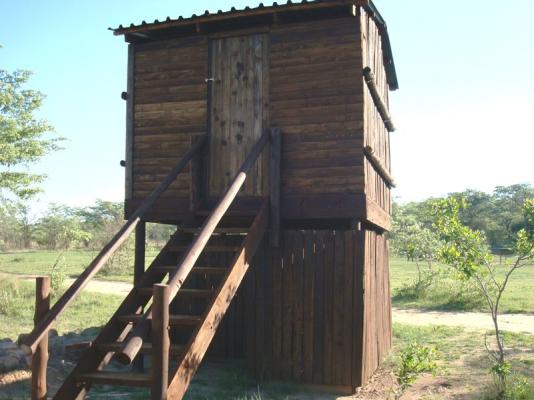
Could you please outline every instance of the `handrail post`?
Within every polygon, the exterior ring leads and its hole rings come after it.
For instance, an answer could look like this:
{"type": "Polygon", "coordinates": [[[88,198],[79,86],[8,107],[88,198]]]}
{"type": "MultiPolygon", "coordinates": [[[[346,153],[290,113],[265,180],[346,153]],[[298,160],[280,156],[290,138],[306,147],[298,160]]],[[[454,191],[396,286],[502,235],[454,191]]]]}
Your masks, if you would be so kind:
{"type": "Polygon", "coordinates": [[[281,148],[280,128],[271,128],[270,133],[271,144],[270,149],[271,150],[270,157],[270,231],[271,247],[279,247],[280,235],[280,170],[281,148]]]}
{"type": "MultiPolygon", "coordinates": [[[[48,352],[48,331],[42,338],[37,345],[36,350],[32,356],[31,360],[32,378],[32,400],[42,400],[47,398],[47,374],[48,352]]],[[[50,277],[46,276],[36,277],[36,289],[35,306],[34,323],[36,327],[42,318],[46,315],[50,308],[50,277]]]]}
{"type": "Polygon", "coordinates": [[[169,355],[170,340],[169,337],[169,299],[170,291],[168,285],[160,284],[154,284],[153,289],[152,324],[152,365],[151,400],[167,400],[168,377],[169,355]]]}

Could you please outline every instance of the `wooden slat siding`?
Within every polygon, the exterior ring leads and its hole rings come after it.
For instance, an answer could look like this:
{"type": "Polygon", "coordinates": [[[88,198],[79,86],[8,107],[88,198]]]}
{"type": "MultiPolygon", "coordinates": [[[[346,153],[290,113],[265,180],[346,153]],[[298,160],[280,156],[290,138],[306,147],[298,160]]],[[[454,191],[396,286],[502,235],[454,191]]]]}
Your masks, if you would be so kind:
{"type": "Polygon", "coordinates": [[[281,168],[282,194],[343,193],[354,193],[363,192],[363,164],[360,158],[363,150],[363,132],[362,119],[363,111],[362,82],[357,72],[361,63],[358,23],[357,18],[340,18],[335,20],[313,21],[282,26],[273,26],[271,31],[270,78],[270,104],[271,126],[280,127],[282,134],[282,164],[281,168]],[[322,167],[329,166],[328,161],[337,163],[338,157],[343,157],[345,162],[332,165],[339,167],[323,172],[323,177],[317,175],[322,167]]]}
{"type": "Polygon", "coordinates": [[[345,383],[343,379],[343,367],[345,358],[347,351],[344,344],[344,321],[348,318],[344,315],[346,298],[352,295],[352,290],[348,293],[345,292],[346,285],[345,284],[346,277],[345,268],[346,261],[345,259],[346,247],[350,245],[346,241],[345,231],[341,230],[336,230],[334,236],[334,249],[335,255],[333,269],[334,276],[333,277],[334,290],[333,307],[333,381],[335,385],[341,385],[345,383]]]}
{"type": "Polygon", "coordinates": [[[313,305],[314,309],[313,340],[313,382],[323,382],[324,376],[324,342],[325,304],[324,300],[325,292],[325,231],[317,231],[315,234],[315,245],[313,258],[314,270],[314,280],[315,284],[313,293],[314,299],[313,305]]]}
{"type": "Polygon", "coordinates": [[[250,372],[256,373],[255,372],[257,352],[262,350],[256,348],[255,333],[256,335],[255,314],[255,304],[256,300],[255,291],[255,277],[257,269],[257,263],[253,263],[245,276],[246,297],[245,314],[246,325],[245,336],[247,359],[247,366],[250,372]]]}
{"type": "Polygon", "coordinates": [[[263,282],[265,293],[264,307],[265,311],[265,322],[264,327],[265,337],[264,344],[265,342],[264,359],[264,379],[272,379],[273,361],[273,337],[271,329],[273,326],[274,319],[273,310],[273,260],[271,252],[270,239],[266,237],[263,242],[264,250],[263,256],[265,267],[263,277],[263,282]]]}
{"type": "Polygon", "coordinates": [[[291,231],[286,231],[284,234],[284,247],[282,279],[283,288],[282,305],[283,311],[282,333],[283,331],[282,342],[282,378],[286,380],[290,380],[292,372],[292,346],[293,324],[293,302],[292,281],[293,259],[293,235],[291,231]]]}
{"type": "Polygon", "coordinates": [[[293,274],[292,278],[293,286],[293,324],[294,324],[292,350],[293,365],[292,372],[293,380],[297,382],[301,382],[303,378],[303,340],[304,334],[303,327],[303,300],[304,296],[303,267],[303,253],[304,247],[302,231],[295,231],[293,234],[293,274]]]}
{"type": "Polygon", "coordinates": [[[315,231],[308,230],[304,232],[304,244],[303,285],[303,329],[304,333],[303,342],[303,381],[306,383],[313,383],[313,372],[314,328],[314,278],[315,254],[314,250],[315,244],[315,231]]]}
{"type": "MultiPolygon", "coordinates": [[[[157,185],[172,166],[191,146],[192,136],[206,133],[207,111],[207,87],[205,81],[208,65],[208,47],[207,38],[201,36],[194,38],[188,38],[160,41],[148,44],[139,44],[135,46],[134,62],[135,74],[133,81],[133,88],[135,95],[133,126],[135,130],[133,150],[133,199],[138,200],[144,198],[157,185]]],[[[191,188],[189,174],[182,174],[161,197],[165,199],[180,199],[189,198],[191,188]]]]}
{"type": "MultiPolygon", "coordinates": [[[[361,71],[366,67],[370,67],[375,75],[375,79],[378,90],[384,102],[388,104],[389,89],[387,84],[386,73],[383,61],[383,55],[380,35],[377,26],[370,16],[360,9],[360,15],[362,46],[362,62],[361,71]]],[[[364,109],[365,141],[365,146],[371,146],[375,151],[377,156],[383,163],[387,170],[391,172],[389,133],[373,101],[368,88],[364,84],[363,91],[365,105],[364,109]]],[[[391,197],[389,188],[367,159],[364,161],[365,187],[366,194],[387,212],[391,213],[391,197]]],[[[362,81],[364,80],[362,72],[362,81]]]]}
{"type": "Polygon", "coordinates": [[[334,348],[333,343],[334,339],[333,332],[333,324],[334,314],[333,310],[334,288],[334,237],[331,230],[325,234],[325,255],[324,266],[325,272],[324,281],[325,285],[324,298],[324,307],[325,311],[324,322],[324,371],[323,382],[326,384],[333,384],[333,352],[334,348]]]}
{"type": "Polygon", "coordinates": [[[391,348],[391,319],[389,281],[389,274],[387,240],[385,235],[368,229],[365,233],[365,254],[364,296],[363,346],[362,366],[361,370],[363,382],[371,377],[391,348]]]}
{"type": "MultiPolygon", "coordinates": [[[[281,379],[282,360],[283,358],[282,345],[283,307],[283,289],[282,278],[283,274],[282,265],[282,249],[285,247],[283,239],[280,247],[271,248],[273,291],[273,320],[272,329],[273,347],[272,354],[273,366],[272,370],[274,379],[281,379]]],[[[280,231],[281,238],[284,239],[283,231],[280,231]]]]}

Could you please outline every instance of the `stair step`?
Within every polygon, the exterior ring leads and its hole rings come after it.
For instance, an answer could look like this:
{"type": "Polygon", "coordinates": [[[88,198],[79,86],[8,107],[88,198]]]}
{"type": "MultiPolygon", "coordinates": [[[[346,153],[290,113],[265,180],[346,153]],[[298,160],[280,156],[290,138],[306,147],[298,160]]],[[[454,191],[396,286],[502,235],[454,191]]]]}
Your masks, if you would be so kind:
{"type": "MultiPolygon", "coordinates": [[[[191,271],[192,274],[224,274],[227,272],[227,268],[221,267],[194,267],[191,271]]],[[[168,273],[170,273],[174,272],[177,268],[177,266],[159,266],[157,267],[153,267],[154,269],[168,273]]]]}
{"type": "Polygon", "coordinates": [[[151,375],[147,373],[113,372],[107,372],[99,371],[97,372],[85,373],[77,375],[76,378],[78,382],[94,384],[106,384],[124,386],[128,386],[149,387],[151,384],[151,375]]]}
{"type": "MultiPolygon", "coordinates": [[[[197,297],[208,297],[212,295],[213,291],[210,289],[189,289],[183,288],[178,291],[178,296],[182,295],[186,296],[197,297]]],[[[140,293],[146,295],[152,295],[153,291],[153,288],[137,288],[136,290],[140,293]]]]}
{"type": "MultiPolygon", "coordinates": [[[[123,343],[121,342],[112,342],[114,343],[98,344],[97,346],[99,351],[104,352],[118,352],[122,349],[123,343]]],[[[169,351],[170,355],[176,356],[182,354],[184,350],[184,346],[176,345],[171,345],[169,351]]],[[[152,343],[143,342],[140,352],[144,354],[152,354],[152,343]]]]}
{"type": "MultiPolygon", "coordinates": [[[[235,252],[239,250],[240,246],[218,245],[213,245],[209,246],[206,246],[203,251],[204,252],[235,252]]],[[[177,252],[183,252],[188,250],[190,246],[184,245],[172,245],[168,247],[169,252],[170,251],[177,252]]]]}
{"type": "MultiPolygon", "coordinates": [[[[169,324],[172,326],[187,326],[196,325],[201,322],[201,317],[196,315],[169,315],[169,324]]],[[[121,321],[124,322],[136,322],[142,318],[142,314],[127,314],[116,317],[121,321]]]]}
{"type": "MultiPolygon", "coordinates": [[[[238,227],[222,227],[220,228],[216,228],[214,232],[214,233],[219,234],[245,234],[248,232],[248,228],[238,227]]],[[[178,231],[185,233],[190,233],[195,234],[200,232],[201,228],[182,228],[178,231]]]]}

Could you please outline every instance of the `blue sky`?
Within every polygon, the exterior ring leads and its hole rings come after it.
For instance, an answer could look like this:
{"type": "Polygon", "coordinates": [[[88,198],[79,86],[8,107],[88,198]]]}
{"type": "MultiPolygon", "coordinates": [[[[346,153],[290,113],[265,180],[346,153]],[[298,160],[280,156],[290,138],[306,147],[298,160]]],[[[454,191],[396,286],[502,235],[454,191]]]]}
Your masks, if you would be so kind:
{"type": "MultiPolygon", "coordinates": [[[[391,109],[398,130],[392,135],[393,173],[399,185],[394,194],[401,201],[416,200],[471,188],[489,191],[496,185],[519,183],[534,183],[534,128],[529,119],[534,112],[534,53],[532,49],[534,4],[531,0],[513,0],[506,3],[495,0],[473,0],[457,3],[441,0],[376,0],[376,4],[388,23],[401,89],[391,94],[391,109]]],[[[192,14],[257,4],[250,1],[116,1],[1,0],[0,27],[0,69],[24,68],[35,71],[29,85],[45,93],[47,98],[41,112],[66,140],[64,150],[48,157],[37,165],[36,169],[49,175],[37,207],[53,202],[75,205],[89,204],[97,198],[122,201],[124,173],[118,162],[124,158],[125,103],[119,98],[126,85],[126,45],[121,37],[115,37],[106,28],[128,23],[192,14]]]]}

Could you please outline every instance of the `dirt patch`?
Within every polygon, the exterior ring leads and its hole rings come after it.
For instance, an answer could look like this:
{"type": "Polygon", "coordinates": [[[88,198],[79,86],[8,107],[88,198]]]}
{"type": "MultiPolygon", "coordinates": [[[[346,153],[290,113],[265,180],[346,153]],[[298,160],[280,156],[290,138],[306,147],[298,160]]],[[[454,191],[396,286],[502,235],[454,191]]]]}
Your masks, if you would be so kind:
{"type": "MultiPolygon", "coordinates": [[[[471,329],[482,330],[489,330],[493,329],[493,325],[490,314],[477,312],[448,312],[431,311],[412,309],[393,309],[393,321],[405,324],[421,326],[435,325],[456,326],[460,326],[471,329]]],[[[534,314],[501,314],[499,318],[500,329],[512,332],[522,332],[534,334],[534,314]]]]}

